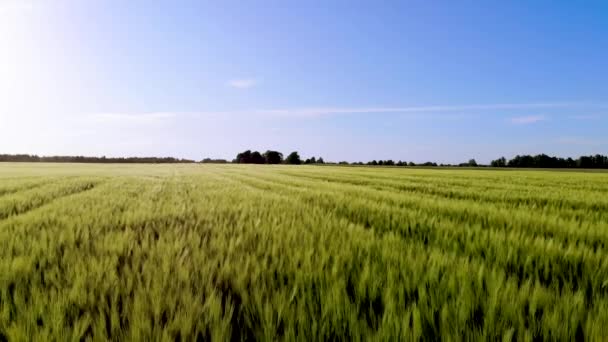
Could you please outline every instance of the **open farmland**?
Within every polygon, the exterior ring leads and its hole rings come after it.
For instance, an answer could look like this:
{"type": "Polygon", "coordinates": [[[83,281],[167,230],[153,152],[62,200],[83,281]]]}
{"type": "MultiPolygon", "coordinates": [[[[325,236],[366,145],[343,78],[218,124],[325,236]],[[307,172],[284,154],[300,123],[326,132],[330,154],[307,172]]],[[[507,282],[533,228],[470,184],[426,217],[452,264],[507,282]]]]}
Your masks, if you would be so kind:
{"type": "Polygon", "coordinates": [[[286,340],[368,339],[403,340],[446,338],[470,340],[582,339],[603,340],[608,339],[608,173],[344,167],[299,166],[0,164],[0,340],[149,340],[226,340],[231,339],[286,340]]]}

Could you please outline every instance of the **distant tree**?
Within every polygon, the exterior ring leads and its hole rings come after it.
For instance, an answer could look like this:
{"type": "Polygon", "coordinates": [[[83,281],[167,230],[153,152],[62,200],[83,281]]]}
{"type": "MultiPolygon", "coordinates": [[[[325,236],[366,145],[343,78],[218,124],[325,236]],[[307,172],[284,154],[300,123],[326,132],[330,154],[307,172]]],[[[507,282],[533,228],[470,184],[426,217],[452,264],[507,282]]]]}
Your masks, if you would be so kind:
{"type": "Polygon", "coordinates": [[[278,164],[282,163],[283,159],[283,156],[281,152],[275,151],[267,150],[264,154],[263,156],[265,160],[265,163],[270,164],[278,164]]]}
{"type": "Polygon", "coordinates": [[[588,156],[582,156],[578,159],[577,163],[577,167],[582,168],[592,168],[593,166],[593,158],[588,156]]]}
{"type": "Polygon", "coordinates": [[[314,157],[309,158],[304,161],[304,164],[315,164],[317,163],[317,159],[313,156],[314,157]]]}
{"type": "Polygon", "coordinates": [[[227,163],[228,161],[224,159],[220,159],[204,158],[205,159],[201,160],[201,163],[213,163],[220,164],[227,163]]]}
{"type": "Polygon", "coordinates": [[[592,161],[592,167],[595,168],[604,168],[608,167],[608,157],[602,155],[596,154],[596,155],[591,157],[592,161]]]}
{"type": "Polygon", "coordinates": [[[386,160],[384,163],[384,165],[393,166],[395,165],[394,161],[389,159],[390,160],[386,160]]]}
{"type": "Polygon", "coordinates": [[[576,162],[576,161],[569,157],[570,158],[567,158],[565,162],[566,166],[565,167],[569,168],[573,168],[577,167],[576,162]]]}
{"type": "Polygon", "coordinates": [[[256,164],[264,164],[266,161],[264,157],[260,152],[256,151],[253,151],[251,155],[251,163],[256,164]]]}
{"type": "Polygon", "coordinates": [[[470,159],[468,162],[468,166],[473,167],[479,166],[478,165],[475,159],[470,159]]]}
{"type": "Polygon", "coordinates": [[[322,157],[319,157],[318,161],[317,159],[317,164],[323,164],[325,163],[322,157]]]}
{"type": "Polygon", "coordinates": [[[492,160],[490,165],[493,167],[506,167],[507,165],[507,163],[505,157],[502,157],[495,160],[492,160]]]}
{"type": "Polygon", "coordinates": [[[345,161],[341,161],[337,164],[342,165],[349,165],[349,162],[345,161]]]}
{"type": "Polygon", "coordinates": [[[302,162],[298,153],[298,152],[295,151],[291,153],[286,157],[285,162],[288,164],[298,165],[302,163],[302,162]]]}
{"type": "Polygon", "coordinates": [[[237,154],[236,159],[236,163],[250,163],[251,161],[251,151],[249,150],[247,150],[243,152],[237,154]]]}
{"type": "Polygon", "coordinates": [[[237,153],[236,161],[237,163],[252,164],[264,164],[265,162],[265,158],[257,151],[251,152],[251,150],[247,150],[243,152],[238,154],[237,153]]]}
{"type": "Polygon", "coordinates": [[[413,162],[409,162],[408,165],[408,166],[413,167],[417,165],[413,162]]]}
{"type": "Polygon", "coordinates": [[[512,167],[535,167],[535,161],[533,157],[529,155],[518,155],[512,159],[508,162],[507,166],[512,167]]]}

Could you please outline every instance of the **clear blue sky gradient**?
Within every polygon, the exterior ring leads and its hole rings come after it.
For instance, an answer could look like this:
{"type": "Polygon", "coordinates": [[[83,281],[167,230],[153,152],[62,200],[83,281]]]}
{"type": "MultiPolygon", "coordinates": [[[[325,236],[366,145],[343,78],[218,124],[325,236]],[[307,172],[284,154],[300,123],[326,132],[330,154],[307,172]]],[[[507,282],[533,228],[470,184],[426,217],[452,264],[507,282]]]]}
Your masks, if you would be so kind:
{"type": "Polygon", "coordinates": [[[5,100],[0,106],[0,153],[74,154],[120,156],[167,155],[199,159],[206,157],[232,158],[243,149],[299,151],[302,156],[322,156],[328,160],[364,161],[378,159],[458,163],[475,157],[481,163],[497,157],[540,152],[565,156],[608,152],[608,1],[397,1],[393,2],[311,1],[104,1],[48,0],[0,9],[0,17],[11,15],[14,34],[2,48],[10,52],[0,61],[11,75],[0,83],[5,100]]]}

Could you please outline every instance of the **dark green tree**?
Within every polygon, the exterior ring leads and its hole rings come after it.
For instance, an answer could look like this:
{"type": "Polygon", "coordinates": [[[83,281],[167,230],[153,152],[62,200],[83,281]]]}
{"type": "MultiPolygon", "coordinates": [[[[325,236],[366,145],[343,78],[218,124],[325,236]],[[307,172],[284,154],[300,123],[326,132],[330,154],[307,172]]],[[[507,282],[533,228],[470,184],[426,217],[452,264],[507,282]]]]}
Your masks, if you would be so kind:
{"type": "Polygon", "coordinates": [[[251,163],[256,164],[264,164],[266,161],[264,157],[258,151],[254,151],[251,155],[251,163]]]}
{"type": "Polygon", "coordinates": [[[283,159],[283,156],[281,152],[269,150],[265,152],[263,156],[267,164],[278,164],[282,163],[283,159]]]}
{"type": "Polygon", "coordinates": [[[243,152],[238,154],[235,160],[237,162],[235,163],[256,164],[264,164],[265,162],[265,158],[257,151],[252,152],[249,150],[243,152]]]}
{"type": "Polygon", "coordinates": [[[246,150],[246,151],[237,154],[237,155],[235,159],[236,163],[250,163],[251,157],[251,152],[250,150],[246,150]]]}
{"type": "Polygon", "coordinates": [[[298,165],[302,163],[302,162],[298,153],[299,152],[294,151],[287,156],[285,160],[285,163],[289,164],[298,165]]]}
{"type": "Polygon", "coordinates": [[[507,165],[507,163],[505,157],[502,157],[491,161],[491,166],[494,167],[506,167],[507,165]]]}

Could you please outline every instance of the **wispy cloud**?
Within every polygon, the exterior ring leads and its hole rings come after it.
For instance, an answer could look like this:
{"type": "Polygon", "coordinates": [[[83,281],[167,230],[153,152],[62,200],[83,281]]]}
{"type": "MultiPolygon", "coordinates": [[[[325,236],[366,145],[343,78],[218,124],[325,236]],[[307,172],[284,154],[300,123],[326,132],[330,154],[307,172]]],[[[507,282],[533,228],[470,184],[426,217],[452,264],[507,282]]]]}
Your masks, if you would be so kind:
{"type": "Polygon", "coordinates": [[[232,111],[202,112],[196,113],[196,115],[254,115],[278,117],[313,117],[354,114],[414,114],[437,113],[447,113],[442,117],[452,117],[456,115],[463,116],[462,112],[479,113],[484,111],[513,109],[514,110],[528,109],[559,108],[576,107],[577,103],[509,103],[487,104],[457,105],[425,106],[383,107],[301,107],[270,109],[256,109],[232,111]],[[451,112],[460,112],[458,113],[449,113],[451,112]]]}
{"type": "Polygon", "coordinates": [[[456,112],[480,113],[487,111],[498,110],[555,109],[585,107],[596,107],[605,105],[562,102],[543,102],[539,103],[508,103],[486,104],[452,105],[409,106],[395,107],[311,107],[268,109],[257,109],[238,111],[216,112],[213,114],[223,114],[230,115],[241,114],[274,116],[285,117],[314,117],[351,114],[409,114],[442,113],[456,112]]]}
{"type": "Polygon", "coordinates": [[[532,115],[530,116],[526,116],[514,117],[510,118],[510,122],[514,124],[522,125],[531,124],[546,120],[546,117],[543,115],[532,115]]]}
{"type": "Polygon", "coordinates": [[[561,108],[575,105],[571,103],[516,103],[508,104],[502,103],[500,104],[482,104],[460,105],[446,105],[424,106],[388,107],[351,107],[353,108],[344,107],[305,108],[279,109],[258,111],[268,114],[272,114],[286,116],[315,116],[328,115],[345,114],[404,113],[420,113],[443,112],[474,111],[489,110],[512,109],[527,109],[550,108],[561,108]]]}
{"type": "Polygon", "coordinates": [[[250,88],[256,86],[258,82],[254,79],[234,79],[227,82],[227,85],[233,88],[244,89],[250,88]]]}
{"type": "MultiPolygon", "coordinates": [[[[542,110],[576,108],[582,107],[589,108],[599,108],[605,104],[588,104],[561,102],[547,102],[545,103],[509,103],[487,104],[414,106],[386,107],[302,107],[267,109],[251,109],[220,111],[178,112],[130,113],[108,113],[92,115],[96,120],[107,122],[122,122],[151,123],[176,118],[231,117],[260,117],[283,118],[314,118],[339,115],[372,114],[386,114],[405,115],[413,117],[447,119],[463,119],[477,117],[481,115],[497,115],[504,118],[504,113],[499,113],[495,111],[514,110],[542,110]]],[[[513,124],[530,124],[542,121],[546,121],[548,117],[544,115],[526,115],[511,117],[506,119],[513,124]]],[[[240,88],[245,86],[239,83],[240,88]]]]}

